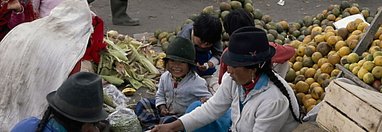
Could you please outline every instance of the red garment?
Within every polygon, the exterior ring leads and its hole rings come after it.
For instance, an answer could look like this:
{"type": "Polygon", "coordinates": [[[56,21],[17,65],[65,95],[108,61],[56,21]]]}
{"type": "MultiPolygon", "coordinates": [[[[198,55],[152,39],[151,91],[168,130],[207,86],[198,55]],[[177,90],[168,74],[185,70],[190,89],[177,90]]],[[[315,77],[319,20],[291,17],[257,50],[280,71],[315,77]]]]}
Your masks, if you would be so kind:
{"type": "MultiPolygon", "coordinates": [[[[296,52],[294,48],[290,46],[286,45],[281,45],[271,42],[269,42],[269,45],[274,47],[275,49],[275,54],[272,58],[272,63],[283,63],[287,61],[294,56],[295,52],[296,52]]],[[[221,84],[222,78],[224,74],[227,70],[227,65],[223,62],[222,58],[221,60],[220,67],[218,75],[218,83],[221,84]]],[[[223,53],[227,51],[228,48],[226,48],[223,52],[223,53]]]]}
{"type": "Polygon", "coordinates": [[[104,34],[104,24],[103,20],[99,17],[98,16],[94,16],[92,19],[92,23],[94,30],[95,31],[91,34],[88,46],[82,59],[78,62],[77,63],[70,74],[70,75],[80,71],[81,67],[81,61],[84,60],[88,60],[98,64],[100,60],[100,52],[105,49],[106,49],[107,44],[103,42],[104,34]]]}
{"type": "Polygon", "coordinates": [[[271,42],[269,42],[269,45],[274,47],[276,50],[275,54],[272,58],[272,63],[283,63],[287,61],[295,55],[295,51],[296,52],[294,47],[287,45],[282,45],[271,42]]]}
{"type": "Polygon", "coordinates": [[[104,36],[104,24],[103,20],[99,17],[98,16],[94,16],[92,20],[92,24],[94,28],[94,32],[91,34],[90,41],[90,47],[88,44],[88,48],[87,48],[84,56],[82,59],[91,61],[97,64],[99,63],[100,59],[100,52],[104,49],[106,48],[107,44],[103,42],[104,36]]]}
{"type": "MultiPolygon", "coordinates": [[[[227,70],[227,66],[223,61],[223,59],[220,59],[220,63],[218,75],[218,83],[221,84],[222,78],[224,74],[227,70]]],[[[225,48],[223,52],[223,54],[229,49],[227,48],[225,48]]]]}
{"type": "MultiPolygon", "coordinates": [[[[20,1],[21,6],[23,6],[24,10],[22,13],[18,14],[16,12],[7,9],[7,4],[4,4],[4,5],[0,7],[0,41],[4,38],[7,33],[16,26],[20,24],[25,22],[29,22],[34,20],[38,18],[37,15],[38,17],[37,13],[34,12],[31,1],[28,0],[25,4],[24,1],[20,1]]],[[[8,2],[13,1],[11,0],[8,2]]]]}
{"type": "Polygon", "coordinates": [[[261,77],[257,74],[254,80],[251,80],[253,81],[248,84],[244,85],[242,85],[244,89],[244,96],[246,97],[251,90],[255,87],[255,85],[259,79],[261,77]]]}

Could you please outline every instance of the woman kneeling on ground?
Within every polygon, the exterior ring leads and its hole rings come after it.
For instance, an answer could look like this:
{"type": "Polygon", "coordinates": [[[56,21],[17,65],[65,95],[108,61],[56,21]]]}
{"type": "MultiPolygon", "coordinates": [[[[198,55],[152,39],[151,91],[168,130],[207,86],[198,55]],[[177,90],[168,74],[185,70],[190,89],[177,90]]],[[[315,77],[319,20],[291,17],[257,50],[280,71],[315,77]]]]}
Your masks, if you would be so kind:
{"type": "Polygon", "coordinates": [[[98,132],[103,131],[107,124],[103,122],[107,118],[108,114],[103,108],[103,94],[101,78],[100,76],[93,73],[85,72],[79,72],[69,77],[57,90],[50,93],[46,96],[47,101],[49,105],[43,116],[41,120],[36,117],[31,117],[23,120],[18,123],[10,132],[98,132]]]}

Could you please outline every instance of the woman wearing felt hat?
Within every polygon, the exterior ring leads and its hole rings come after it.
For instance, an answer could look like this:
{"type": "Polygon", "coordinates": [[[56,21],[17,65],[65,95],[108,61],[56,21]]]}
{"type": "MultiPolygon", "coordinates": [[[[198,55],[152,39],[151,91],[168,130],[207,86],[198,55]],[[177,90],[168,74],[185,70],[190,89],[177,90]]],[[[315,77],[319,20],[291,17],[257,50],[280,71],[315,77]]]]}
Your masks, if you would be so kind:
{"type": "Polygon", "coordinates": [[[106,119],[108,115],[103,108],[103,93],[102,86],[101,77],[93,73],[85,72],[79,72],[69,77],[57,90],[50,93],[46,96],[49,105],[47,110],[46,110],[42,119],[40,120],[35,117],[28,118],[21,121],[10,131],[14,132],[99,132],[100,130],[97,126],[99,122],[106,119]]]}
{"type": "Polygon", "coordinates": [[[296,98],[292,89],[283,78],[276,73],[272,71],[271,59],[275,52],[274,48],[269,46],[266,34],[263,30],[250,26],[252,27],[244,27],[237,30],[231,35],[228,51],[223,54],[223,60],[228,66],[227,74],[223,77],[222,84],[215,95],[199,108],[181,117],[177,120],[169,124],[158,125],[151,131],[158,132],[163,132],[183,130],[191,131],[204,125],[214,120],[223,114],[227,109],[231,108],[232,112],[232,124],[231,128],[232,132],[263,131],[275,132],[280,131],[292,131],[299,125],[299,107],[296,98]]]}

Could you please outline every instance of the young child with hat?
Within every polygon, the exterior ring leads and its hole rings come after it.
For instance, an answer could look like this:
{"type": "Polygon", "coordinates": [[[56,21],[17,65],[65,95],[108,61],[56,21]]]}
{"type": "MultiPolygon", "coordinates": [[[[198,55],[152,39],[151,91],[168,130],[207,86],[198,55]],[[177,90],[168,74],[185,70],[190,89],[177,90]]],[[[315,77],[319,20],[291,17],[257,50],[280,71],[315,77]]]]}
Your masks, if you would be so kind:
{"type": "Polygon", "coordinates": [[[167,71],[162,74],[159,81],[158,90],[155,96],[155,99],[148,99],[146,98],[139,101],[136,107],[135,112],[137,114],[138,118],[146,129],[160,123],[167,123],[175,120],[179,117],[185,113],[187,107],[192,103],[196,101],[203,100],[212,96],[210,92],[208,91],[206,81],[202,78],[194,71],[195,65],[195,50],[193,45],[190,40],[180,37],[176,37],[169,45],[166,51],[165,64],[167,71]]]}

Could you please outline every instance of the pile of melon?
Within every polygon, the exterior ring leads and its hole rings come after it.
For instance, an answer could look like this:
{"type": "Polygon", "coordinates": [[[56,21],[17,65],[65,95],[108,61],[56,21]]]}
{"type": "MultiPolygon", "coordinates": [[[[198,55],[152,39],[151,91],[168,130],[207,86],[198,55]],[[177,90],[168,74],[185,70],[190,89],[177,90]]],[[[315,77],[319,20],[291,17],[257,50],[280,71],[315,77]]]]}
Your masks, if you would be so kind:
{"type": "MultiPolygon", "coordinates": [[[[335,68],[335,64],[342,64],[366,83],[371,85],[379,91],[381,88],[381,83],[382,69],[381,64],[382,59],[381,52],[382,44],[381,27],[375,35],[375,39],[372,43],[370,49],[366,51],[360,56],[352,52],[360,40],[367,30],[368,24],[361,19],[357,19],[349,23],[345,28],[335,29],[330,25],[323,26],[316,24],[311,25],[311,34],[305,36],[302,41],[298,40],[294,40],[289,44],[296,48],[296,55],[290,61],[290,70],[288,71],[286,79],[295,91],[300,104],[302,104],[307,111],[309,111],[324,98],[324,89],[341,71],[335,68]]],[[[334,14],[326,15],[326,19],[337,20],[332,18],[334,14]]],[[[352,6],[344,9],[355,10],[356,6],[352,6]]],[[[333,10],[338,8],[338,6],[334,6],[333,10]]]]}
{"type": "MultiPolygon", "coordinates": [[[[291,42],[290,45],[296,48],[296,55],[289,62],[291,67],[287,74],[286,79],[295,91],[300,102],[308,111],[324,98],[324,89],[341,71],[335,68],[335,64],[342,64],[356,75],[367,84],[373,84],[373,87],[379,90],[381,89],[381,83],[382,69],[381,65],[382,61],[382,44],[379,38],[373,41],[369,50],[365,52],[360,56],[351,51],[356,47],[362,36],[365,32],[368,25],[360,19],[354,21],[349,23],[346,28],[335,30],[330,26],[328,26],[324,29],[321,27],[317,26],[312,29],[312,34],[306,36],[302,42],[297,40],[291,42]]],[[[379,31],[376,35],[380,36],[379,31]]]]}
{"type": "Polygon", "coordinates": [[[378,91],[382,90],[381,82],[382,72],[382,50],[381,52],[382,44],[382,27],[379,27],[379,28],[376,34],[375,34],[373,42],[371,44],[370,48],[366,51],[361,54],[363,55],[359,55],[355,53],[352,53],[347,56],[346,55],[346,60],[343,64],[345,68],[346,68],[364,82],[370,85],[378,91]]]}

